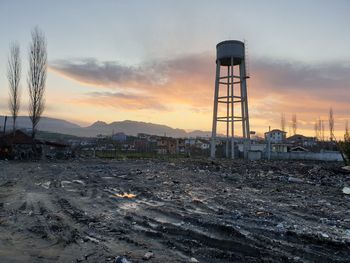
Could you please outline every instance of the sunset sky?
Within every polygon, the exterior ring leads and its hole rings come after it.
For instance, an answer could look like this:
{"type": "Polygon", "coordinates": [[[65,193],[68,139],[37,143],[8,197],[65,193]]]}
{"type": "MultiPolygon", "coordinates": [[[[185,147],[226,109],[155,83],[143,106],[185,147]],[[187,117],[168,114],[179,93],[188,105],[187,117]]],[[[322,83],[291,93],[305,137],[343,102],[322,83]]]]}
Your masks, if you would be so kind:
{"type": "Polygon", "coordinates": [[[268,1],[142,0],[115,1],[109,0],[39,1],[0,0],[0,115],[9,114],[7,103],[8,89],[6,70],[9,45],[13,40],[20,43],[23,66],[22,83],[22,102],[21,115],[27,115],[27,69],[30,32],[36,25],[45,33],[48,44],[48,71],[45,116],[67,119],[85,126],[97,120],[109,122],[129,119],[164,124],[177,128],[211,130],[215,71],[215,47],[218,42],[229,39],[245,40],[248,48],[250,77],[248,87],[251,130],[263,133],[270,127],[280,129],[280,116],[283,111],[288,122],[294,112],[298,119],[298,133],[314,135],[313,126],[316,118],[324,119],[326,125],[330,106],[334,109],[336,134],[339,138],[344,132],[345,121],[350,118],[350,1],[299,0],[295,1],[272,0],[268,1]]]}

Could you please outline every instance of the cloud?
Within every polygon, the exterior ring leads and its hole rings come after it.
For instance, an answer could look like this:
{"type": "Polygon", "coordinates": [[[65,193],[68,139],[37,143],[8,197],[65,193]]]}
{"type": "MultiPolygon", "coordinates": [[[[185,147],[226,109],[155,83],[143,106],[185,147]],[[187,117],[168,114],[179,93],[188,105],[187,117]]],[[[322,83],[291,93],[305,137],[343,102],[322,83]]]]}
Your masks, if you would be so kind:
{"type": "Polygon", "coordinates": [[[295,62],[266,59],[258,59],[252,62],[252,74],[260,80],[266,81],[270,86],[277,87],[282,91],[289,89],[300,89],[305,90],[305,88],[309,89],[319,90],[330,89],[335,86],[338,88],[349,83],[350,77],[350,63],[333,61],[325,63],[311,64],[295,61],[295,62]]]}
{"type": "Polygon", "coordinates": [[[68,60],[57,60],[50,64],[51,69],[65,76],[80,82],[93,85],[100,86],[114,87],[122,85],[136,85],[140,83],[147,85],[152,85],[161,84],[162,79],[160,75],[155,74],[155,72],[152,72],[152,67],[126,66],[114,61],[107,61],[101,62],[92,58],[87,59],[80,59],[72,61],[68,60]]]}
{"type": "MultiPolygon", "coordinates": [[[[109,101],[113,98],[115,102],[123,104],[128,96],[128,102],[133,100],[153,101],[154,103],[146,103],[143,105],[152,108],[167,109],[169,104],[179,104],[195,106],[207,106],[211,95],[212,86],[207,84],[213,82],[209,79],[213,74],[213,62],[207,59],[207,54],[200,54],[181,57],[173,59],[157,61],[150,61],[138,66],[134,66],[122,65],[118,62],[104,61],[106,62],[100,62],[94,59],[81,59],[72,61],[66,60],[58,60],[50,63],[50,70],[62,76],[86,85],[104,89],[101,94],[100,99],[109,101]],[[105,90],[111,90],[111,99],[107,95],[108,91],[105,90]]],[[[88,99],[88,102],[93,103],[94,99],[88,99]]],[[[95,96],[94,92],[87,95],[95,96]]]]}
{"type": "Polygon", "coordinates": [[[156,110],[165,111],[169,109],[161,104],[157,102],[157,100],[151,97],[120,93],[121,92],[110,92],[91,92],[86,95],[86,97],[74,100],[75,103],[85,104],[92,105],[107,106],[117,108],[122,108],[125,110],[136,111],[134,110],[152,109],[156,110]]]}
{"type": "Polygon", "coordinates": [[[163,86],[171,81],[177,76],[186,76],[191,75],[195,77],[201,76],[202,80],[208,78],[208,73],[212,74],[215,69],[215,64],[212,60],[208,58],[208,54],[196,54],[167,60],[155,61],[150,61],[138,66],[123,65],[116,61],[99,61],[93,58],[80,59],[74,60],[56,60],[50,63],[49,67],[52,71],[79,82],[85,84],[114,88],[119,87],[131,87],[135,86],[140,88],[154,86],[163,86]]]}
{"type": "MultiPolygon", "coordinates": [[[[50,67],[53,71],[66,77],[87,85],[91,85],[99,89],[94,92],[89,92],[78,102],[93,105],[119,107],[130,110],[145,110],[149,109],[161,111],[181,110],[181,105],[191,109],[194,114],[207,114],[210,120],[213,101],[215,68],[215,59],[211,53],[202,53],[182,56],[162,60],[150,61],[134,66],[124,65],[116,61],[110,61],[100,62],[95,59],[61,60],[50,63],[50,67]]],[[[324,63],[308,63],[297,61],[284,61],[267,58],[261,58],[250,61],[249,66],[250,78],[248,84],[249,104],[252,119],[266,119],[258,125],[274,125],[279,128],[279,120],[281,111],[290,114],[296,112],[302,122],[308,123],[322,115],[327,115],[329,107],[333,106],[336,115],[343,119],[349,117],[348,101],[350,101],[349,85],[350,81],[350,62],[328,61],[324,63]]]]}

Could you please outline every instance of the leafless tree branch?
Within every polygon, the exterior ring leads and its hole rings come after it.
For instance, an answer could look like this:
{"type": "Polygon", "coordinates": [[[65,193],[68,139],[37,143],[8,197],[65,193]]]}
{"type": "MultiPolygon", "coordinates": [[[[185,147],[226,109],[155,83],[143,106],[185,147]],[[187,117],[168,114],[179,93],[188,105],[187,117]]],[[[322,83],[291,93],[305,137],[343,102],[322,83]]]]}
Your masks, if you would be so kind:
{"type": "Polygon", "coordinates": [[[283,112],[281,115],[281,130],[284,131],[285,131],[286,123],[285,115],[283,112]]]}
{"type": "Polygon", "coordinates": [[[330,137],[330,141],[333,141],[334,137],[334,119],[332,106],[329,111],[329,125],[330,137]]]}
{"type": "Polygon", "coordinates": [[[13,132],[15,132],[16,126],[16,121],[18,114],[20,106],[20,87],[21,69],[20,48],[17,42],[10,45],[10,52],[8,60],[7,75],[8,80],[9,84],[9,107],[13,120],[13,132]]]}
{"type": "Polygon", "coordinates": [[[29,116],[31,120],[32,124],[32,137],[35,138],[36,129],[41,117],[45,107],[45,88],[47,69],[47,46],[45,36],[43,32],[36,26],[32,32],[32,41],[30,45],[29,56],[28,88],[29,92],[30,101],[29,108],[29,116]]]}
{"type": "Polygon", "coordinates": [[[292,123],[293,135],[295,135],[297,131],[297,118],[296,114],[293,114],[292,119],[292,123]]]}

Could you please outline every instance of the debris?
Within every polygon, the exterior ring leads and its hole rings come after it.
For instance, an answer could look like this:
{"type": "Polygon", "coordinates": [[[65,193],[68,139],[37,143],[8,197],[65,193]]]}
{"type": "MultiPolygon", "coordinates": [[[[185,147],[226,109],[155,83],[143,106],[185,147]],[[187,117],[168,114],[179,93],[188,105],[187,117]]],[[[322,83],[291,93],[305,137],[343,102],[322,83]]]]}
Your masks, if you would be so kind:
{"type": "Polygon", "coordinates": [[[154,258],[154,253],[150,252],[146,252],[144,256],[143,257],[144,260],[148,260],[152,258],[153,256],[154,258]]]}
{"type": "Polygon", "coordinates": [[[346,238],[350,239],[350,229],[346,229],[348,230],[344,231],[344,234],[346,238]]]}
{"type": "Polygon", "coordinates": [[[342,168],[342,169],[350,172],[350,166],[345,166],[343,167],[342,168]]]}
{"type": "Polygon", "coordinates": [[[324,238],[329,238],[329,235],[325,233],[321,233],[321,236],[324,238]]]}
{"type": "Polygon", "coordinates": [[[72,183],[72,182],[66,180],[62,180],[64,181],[61,181],[61,187],[64,188],[68,185],[72,183]]]}
{"type": "Polygon", "coordinates": [[[343,172],[342,163],[302,162],[295,161],[245,162],[241,160],[216,160],[213,165],[209,159],[176,158],[174,167],[166,160],[120,160],[81,159],[63,161],[0,163],[0,245],[1,262],[27,262],[26,252],[31,250],[31,256],[43,262],[58,261],[51,255],[59,255],[66,252],[65,261],[124,263],[136,262],[224,262],[245,261],[259,262],[262,254],[266,262],[279,258],[300,262],[323,260],[325,262],[343,262],[345,258],[350,258],[349,244],[350,240],[349,196],[341,191],[350,188],[350,174],[343,172]],[[42,189],[42,184],[51,180],[49,190],[42,189]],[[50,254],[40,252],[42,247],[50,247],[50,254]],[[297,255],[290,255],[294,248],[298,250],[297,255]],[[136,176],[137,168],[144,173],[136,176]],[[42,168],[39,172],[36,168],[39,162],[42,168]],[[63,244],[58,247],[51,244],[63,244]]]}
{"type": "Polygon", "coordinates": [[[345,194],[350,195],[350,187],[344,187],[342,190],[343,194],[345,194]]]}
{"type": "Polygon", "coordinates": [[[290,176],[289,175],[288,182],[297,183],[302,183],[305,181],[299,178],[297,178],[290,176]]]}
{"type": "Polygon", "coordinates": [[[271,216],[272,214],[270,212],[266,211],[258,211],[257,210],[256,215],[261,216],[271,216]]]}
{"type": "Polygon", "coordinates": [[[280,229],[283,229],[284,227],[283,223],[279,223],[279,225],[278,223],[276,227],[280,229]]]}
{"type": "Polygon", "coordinates": [[[41,184],[41,186],[45,188],[45,189],[49,189],[51,184],[51,182],[49,181],[46,182],[41,184]]]}
{"type": "Polygon", "coordinates": [[[93,237],[87,236],[85,236],[84,240],[85,242],[90,241],[94,243],[99,243],[99,240],[93,237]]]}
{"type": "Polygon", "coordinates": [[[118,256],[114,262],[115,263],[132,263],[132,262],[128,260],[124,257],[122,257],[118,256]]]}
{"type": "Polygon", "coordinates": [[[71,182],[83,185],[85,185],[85,183],[81,180],[74,180],[71,182]]]}

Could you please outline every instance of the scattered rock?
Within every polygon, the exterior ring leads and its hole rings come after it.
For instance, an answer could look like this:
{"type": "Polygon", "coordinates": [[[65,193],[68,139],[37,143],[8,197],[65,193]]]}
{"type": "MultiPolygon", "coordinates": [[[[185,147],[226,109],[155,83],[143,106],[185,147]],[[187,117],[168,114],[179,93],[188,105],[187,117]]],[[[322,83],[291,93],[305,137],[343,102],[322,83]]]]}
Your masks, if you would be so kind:
{"type": "Polygon", "coordinates": [[[43,188],[48,189],[50,188],[51,182],[49,181],[47,182],[45,182],[40,185],[43,187],[43,188]]]}
{"type": "Polygon", "coordinates": [[[350,187],[344,187],[342,190],[343,194],[345,194],[350,195],[350,187]]]}
{"type": "Polygon", "coordinates": [[[74,180],[71,182],[83,185],[85,185],[85,183],[81,180],[74,180]]]}
{"type": "Polygon", "coordinates": [[[230,180],[237,180],[240,176],[240,174],[238,173],[234,173],[230,174],[227,174],[225,177],[230,180]]]}
{"type": "Polygon", "coordinates": [[[275,173],[271,170],[269,170],[267,174],[269,176],[274,174],[275,173]]]}
{"type": "Polygon", "coordinates": [[[154,258],[154,253],[150,252],[146,252],[144,256],[143,257],[144,260],[148,260],[152,258],[153,256],[154,258]]]}
{"type": "Polygon", "coordinates": [[[288,179],[288,182],[297,183],[302,183],[305,181],[301,179],[300,178],[292,177],[291,178],[291,175],[288,179]]]}
{"type": "Polygon", "coordinates": [[[321,236],[324,238],[329,238],[329,235],[325,233],[321,233],[321,236]]]}
{"type": "Polygon", "coordinates": [[[342,168],[342,169],[350,172],[350,166],[345,166],[343,167],[342,168]]]}
{"type": "Polygon", "coordinates": [[[86,242],[90,241],[94,243],[99,243],[99,240],[93,237],[87,236],[85,236],[83,240],[86,242]]]}
{"type": "Polygon", "coordinates": [[[348,229],[345,231],[344,232],[345,237],[350,239],[350,229],[348,229]]]}
{"type": "Polygon", "coordinates": [[[115,263],[132,263],[132,262],[128,260],[124,257],[122,257],[118,256],[114,262],[115,263]]]}
{"type": "Polygon", "coordinates": [[[72,182],[66,180],[62,180],[64,181],[61,181],[61,187],[63,188],[72,183],[72,182]]]}
{"type": "Polygon", "coordinates": [[[276,227],[280,229],[283,229],[284,227],[283,223],[279,223],[279,225],[278,223],[276,227]]]}
{"type": "MultiPolygon", "coordinates": [[[[86,159],[68,162],[70,170],[65,170],[66,163],[60,161],[54,169],[44,162],[41,173],[37,173],[35,163],[0,164],[0,197],[0,227],[6,231],[0,237],[0,243],[4,241],[6,253],[11,252],[15,257],[19,250],[6,241],[13,235],[24,237],[20,248],[30,249],[38,239],[43,247],[62,242],[64,246],[72,243],[76,249],[66,261],[123,263],[140,262],[161,262],[163,257],[175,262],[222,262],[237,258],[259,261],[261,256],[260,250],[270,249],[272,243],[276,247],[266,255],[266,261],[278,257],[298,262],[308,261],[310,255],[321,255],[324,261],[341,261],[349,257],[350,233],[347,202],[350,192],[350,174],[336,171],[343,166],[337,163],[320,163],[319,167],[308,161],[304,165],[295,161],[278,161],[249,163],[239,160],[218,160],[222,165],[189,159],[177,159],[174,167],[169,166],[167,161],[160,160],[106,161],[86,159]],[[201,259],[202,251],[220,252],[219,258],[201,259]],[[120,244],[121,254],[103,248],[110,244],[120,244]],[[158,253],[152,248],[145,236],[159,242],[158,253]],[[300,250],[297,256],[286,252],[296,244],[300,250]],[[52,181],[48,191],[42,188],[47,181],[52,181]],[[236,238],[240,240],[240,246],[234,246],[236,238]],[[191,256],[184,258],[183,249],[191,256]],[[265,244],[261,243],[263,239],[269,240],[265,244]],[[255,242],[262,244],[258,249],[255,242]],[[126,178],[133,178],[132,183],[126,178]],[[214,165],[219,168],[217,173],[214,165]],[[142,172],[141,176],[135,174],[142,172]]],[[[42,254],[39,250],[36,257],[45,262],[53,259],[50,255],[42,254]]],[[[0,261],[11,262],[6,258],[0,261]]]]}

